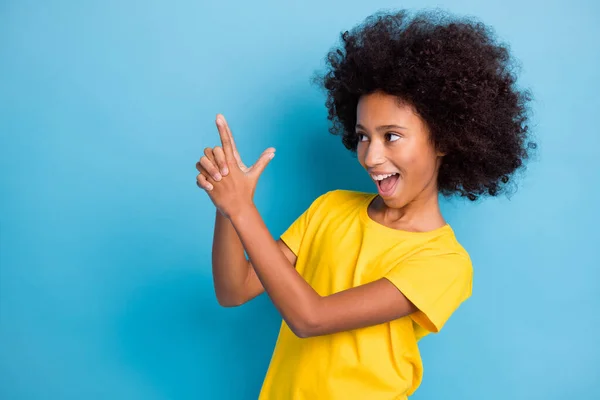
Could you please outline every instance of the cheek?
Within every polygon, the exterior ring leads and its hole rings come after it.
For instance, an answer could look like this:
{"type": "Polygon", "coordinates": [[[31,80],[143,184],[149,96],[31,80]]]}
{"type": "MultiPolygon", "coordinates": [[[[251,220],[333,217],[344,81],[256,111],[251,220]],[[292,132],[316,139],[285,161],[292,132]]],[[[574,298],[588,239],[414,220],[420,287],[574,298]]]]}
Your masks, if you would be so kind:
{"type": "Polygon", "coordinates": [[[406,171],[410,175],[421,178],[422,177],[430,176],[435,169],[435,159],[428,151],[413,151],[399,154],[397,159],[399,163],[406,171]]]}
{"type": "Polygon", "coordinates": [[[422,160],[421,159],[418,152],[412,150],[412,149],[405,148],[396,152],[394,159],[398,166],[405,170],[409,172],[420,169],[420,164],[422,160]]]}

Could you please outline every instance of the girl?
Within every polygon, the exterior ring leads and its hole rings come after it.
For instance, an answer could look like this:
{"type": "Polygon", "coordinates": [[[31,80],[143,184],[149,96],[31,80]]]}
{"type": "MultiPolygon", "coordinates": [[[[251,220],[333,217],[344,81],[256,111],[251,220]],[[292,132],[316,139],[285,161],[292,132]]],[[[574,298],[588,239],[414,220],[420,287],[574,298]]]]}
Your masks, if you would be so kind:
{"type": "Polygon", "coordinates": [[[351,31],[342,34],[342,45],[328,53],[328,69],[320,81],[328,93],[327,104],[332,133],[341,135],[344,146],[354,153],[377,187],[376,194],[337,189],[319,196],[276,242],[269,233],[252,200],[258,178],[275,153],[273,147],[266,150],[255,165],[247,168],[241,161],[231,133],[222,115],[216,116],[222,147],[207,148],[197,165],[197,184],[206,191],[217,208],[213,249],[213,275],[217,299],[222,306],[239,306],[265,291],[284,319],[260,395],[260,400],[309,399],[407,399],[421,384],[423,369],[417,342],[430,332],[439,332],[453,312],[471,295],[473,270],[470,258],[439,211],[438,194],[449,196],[456,194],[475,200],[482,195],[495,196],[503,192],[515,171],[521,167],[534,145],[527,140],[527,109],[530,93],[516,89],[507,48],[494,42],[490,29],[477,22],[449,18],[437,12],[422,12],[411,18],[405,10],[392,14],[376,14],[351,31]]]}

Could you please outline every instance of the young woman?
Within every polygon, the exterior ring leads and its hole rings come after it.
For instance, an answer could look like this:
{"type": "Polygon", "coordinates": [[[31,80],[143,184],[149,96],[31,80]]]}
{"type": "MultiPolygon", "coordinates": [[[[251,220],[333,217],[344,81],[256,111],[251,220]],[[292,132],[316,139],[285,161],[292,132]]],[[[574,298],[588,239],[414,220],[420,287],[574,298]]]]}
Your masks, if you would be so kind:
{"type": "Polygon", "coordinates": [[[475,200],[482,195],[499,196],[534,146],[527,138],[527,104],[530,94],[516,89],[507,48],[494,42],[490,29],[475,21],[453,19],[438,12],[422,12],[411,18],[406,10],[391,14],[375,14],[351,31],[342,34],[342,45],[328,53],[328,70],[320,80],[328,94],[327,104],[332,133],[341,135],[343,144],[354,153],[377,187],[376,194],[337,189],[322,195],[276,240],[271,236],[252,201],[257,179],[275,153],[273,147],[266,150],[255,165],[247,168],[241,161],[231,133],[222,115],[216,116],[222,147],[207,148],[197,165],[197,184],[206,191],[217,208],[213,253],[214,284],[218,301],[224,306],[239,306],[265,291],[283,317],[280,333],[259,399],[306,399],[405,399],[419,387],[424,373],[417,342],[430,332],[439,332],[453,312],[471,295],[473,270],[469,255],[441,214],[437,196],[457,194],[475,200]]]}

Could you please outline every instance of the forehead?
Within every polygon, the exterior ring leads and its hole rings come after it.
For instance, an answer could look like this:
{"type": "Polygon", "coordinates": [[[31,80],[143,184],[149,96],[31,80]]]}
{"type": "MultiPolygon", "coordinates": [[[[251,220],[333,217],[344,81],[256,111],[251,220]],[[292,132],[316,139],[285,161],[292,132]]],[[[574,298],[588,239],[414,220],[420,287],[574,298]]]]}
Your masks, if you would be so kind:
{"type": "Polygon", "coordinates": [[[364,126],[371,125],[395,124],[412,128],[421,128],[421,120],[411,105],[400,103],[397,97],[381,92],[375,92],[360,97],[357,107],[357,123],[364,126]]]}

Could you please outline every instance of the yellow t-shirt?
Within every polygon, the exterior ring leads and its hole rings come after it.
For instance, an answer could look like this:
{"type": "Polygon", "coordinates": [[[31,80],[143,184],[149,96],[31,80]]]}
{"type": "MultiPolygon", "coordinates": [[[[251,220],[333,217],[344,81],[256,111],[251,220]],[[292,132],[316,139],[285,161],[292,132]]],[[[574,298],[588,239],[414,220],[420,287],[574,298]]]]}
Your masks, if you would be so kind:
{"type": "Polygon", "coordinates": [[[321,195],[280,237],[297,256],[296,270],[322,297],[386,277],[420,309],[417,313],[386,323],[359,329],[303,339],[295,336],[283,320],[282,325],[260,395],[259,400],[380,400],[405,399],[415,391],[421,382],[423,369],[417,342],[429,332],[438,332],[458,306],[471,295],[472,267],[469,255],[456,239],[453,231],[449,225],[427,232],[411,232],[392,229],[378,223],[368,217],[367,208],[377,194],[338,190],[321,195]]]}

